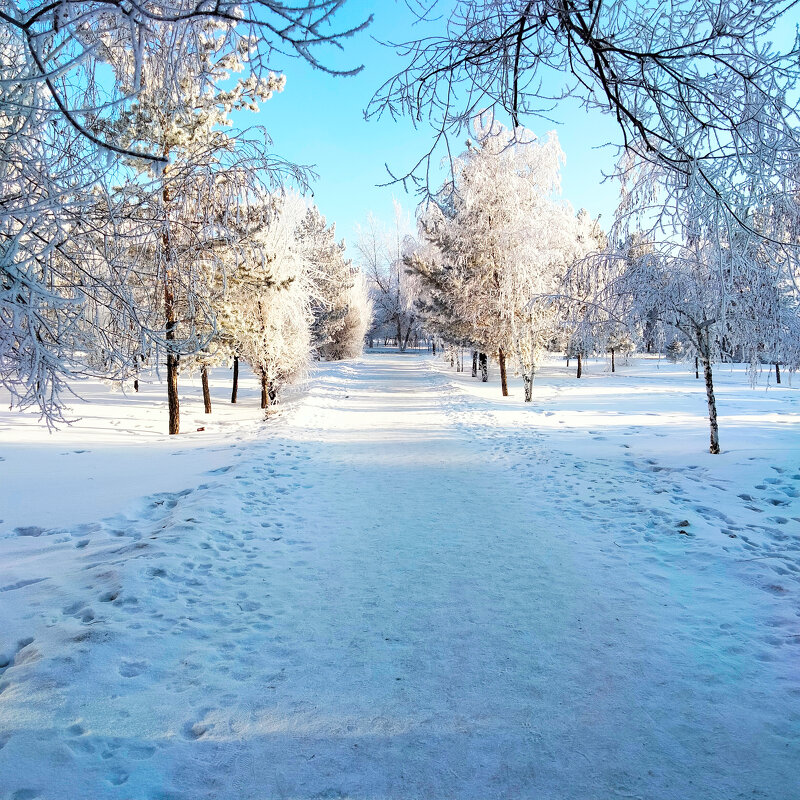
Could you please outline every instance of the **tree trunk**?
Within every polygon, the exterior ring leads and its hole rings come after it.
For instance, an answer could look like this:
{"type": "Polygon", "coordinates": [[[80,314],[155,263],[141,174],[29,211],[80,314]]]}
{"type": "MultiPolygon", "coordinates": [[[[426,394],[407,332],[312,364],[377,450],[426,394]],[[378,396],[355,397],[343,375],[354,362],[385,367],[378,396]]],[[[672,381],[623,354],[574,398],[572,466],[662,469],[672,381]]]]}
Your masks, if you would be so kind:
{"type": "Polygon", "coordinates": [[[233,404],[237,403],[239,371],[239,360],[238,356],[234,356],[233,369],[232,389],[231,398],[231,403],[233,404]]]}
{"type": "Polygon", "coordinates": [[[472,352],[472,374],[471,372],[472,377],[477,377],[478,371],[478,352],[474,350],[472,352]]]}
{"type": "Polygon", "coordinates": [[[450,353],[450,366],[453,367],[454,365],[454,361],[455,359],[453,350],[451,350],[450,353]]]}
{"type": "Polygon", "coordinates": [[[435,355],[436,353],[436,343],[435,338],[432,343],[432,354],[435,355]]]}
{"type": "Polygon", "coordinates": [[[165,332],[167,355],[167,388],[169,417],[168,430],[170,435],[175,435],[179,433],[179,409],[178,382],[179,357],[174,348],[175,337],[175,330],[177,326],[177,318],[170,265],[172,256],[167,213],[168,204],[170,200],[169,189],[165,186],[162,191],[162,198],[165,216],[165,224],[162,234],[162,255],[166,265],[163,282],[164,298],[165,332]]]}
{"type": "Polygon", "coordinates": [[[579,352],[577,355],[577,369],[576,376],[579,380],[582,376],[582,354],[579,352]]]}
{"type": "Polygon", "coordinates": [[[479,353],[479,361],[481,376],[481,382],[488,382],[488,359],[486,353],[479,353]]]}
{"type": "Polygon", "coordinates": [[[139,381],[137,377],[134,381],[134,391],[138,393],[139,391],[139,381]]]}
{"type": "Polygon", "coordinates": [[[508,396],[508,391],[506,367],[506,357],[502,348],[498,348],[498,359],[500,371],[502,396],[508,396]]]}
{"type": "Polygon", "coordinates": [[[611,370],[613,374],[615,371],[615,349],[611,347],[611,370]]]}
{"type": "Polygon", "coordinates": [[[403,344],[401,348],[401,352],[405,352],[407,349],[411,332],[413,327],[414,317],[412,317],[408,325],[405,336],[403,344]]]}
{"type": "Polygon", "coordinates": [[[697,356],[695,358],[695,375],[696,379],[699,379],[699,360],[697,356]]]}
{"type": "Polygon", "coordinates": [[[715,398],[713,385],[712,366],[709,358],[703,357],[703,362],[709,417],[710,429],[710,454],[720,454],[718,425],[715,398]]]}
{"type": "Polygon", "coordinates": [[[171,436],[179,433],[180,410],[179,406],[178,383],[179,357],[172,348],[175,337],[175,328],[177,323],[174,305],[174,297],[169,276],[165,276],[164,291],[167,350],[166,372],[167,382],[168,410],[169,414],[168,431],[171,436]]]}
{"type": "Polygon", "coordinates": [[[204,410],[206,414],[210,414],[212,410],[211,407],[211,400],[209,386],[207,367],[203,366],[201,370],[201,376],[204,406],[204,410]]]}
{"type": "Polygon", "coordinates": [[[264,409],[268,407],[269,403],[269,387],[267,377],[265,373],[262,373],[261,378],[261,408],[264,409]]]}
{"type": "Polygon", "coordinates": [[[524,393],[524,402],[531,402],[532,398],[532,393],[534,381],[535,368],[531,368],[530,372],[523,373],[524,393]]]}
{"type": "Polygon", "coordinates": [[[177,355],[168,351],[167,358],[167,385],[169,416],[169,435],[175,435],[179,433],[179,422],[180,418],[178,388],[178,368],[179,360],[177,355]]]}
{"type": "Polygon", "coordinates": [[[568,355],[566,358],[566,367],[569,368],[570,362],[570,358],[568,355]]]}
{"type": "Polygon", "coordinates": [[[776,382],[777,384],[781,384],[781,377],[779,364],[777,361],[775,364],[776,382]]]}

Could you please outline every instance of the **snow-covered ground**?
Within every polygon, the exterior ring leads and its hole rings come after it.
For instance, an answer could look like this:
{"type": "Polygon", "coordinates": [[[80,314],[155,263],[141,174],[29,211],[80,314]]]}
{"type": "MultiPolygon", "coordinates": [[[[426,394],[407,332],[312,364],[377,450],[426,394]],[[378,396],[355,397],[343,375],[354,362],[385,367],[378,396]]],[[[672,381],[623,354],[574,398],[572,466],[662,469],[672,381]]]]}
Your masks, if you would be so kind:
{"type": "Polygon", "coordinates": [[[321,366],[307,396],[268,421],[260,421],[254,381],[237,409],[224,403],[228,373],[219,373],[215,414],[205,419],[196,392],[180,438],[166,438],[159,388],[128,398],[94,387],[82,422],[50,437],[6,412],[0,416],[0,723],[0,799],[168,800],[294,798],[492,798],[694,800],[797,797],[800,747],[800,391],[789,386],[749,389],[742,369],[718,368],[722,455],[708,456],[703,388],[685,366],[638,358],[611,376],[603,362],[592,362],[580,382],[555,361],[539,377],[533,404],[525,407],[517,384],[501,399],[496,380],[484,385],[424,355],[374,354],[355,362],[321,366]]]}
{"type": "Polygon", "coordinates": [[[231,370],[222,368],[211,371],[212,415],[204,415],[199,376],[180,378],[182,436],[167,436],[168,417],[165,385],[154,375],[144,375],[136,394],[130,381],[123,392],[99,381],[84,381],[75,386],[81,400],[73,403],[70,426],[60,425],[52,434],[33,411],[22,414],[8,411],[9,402],[0,390],[0,448],[2,491],[0,510],[0,535],[15,528],[29,526],[52,528],[99,520],[145,494],[183,489],[197,484],[208,469],[229,464],[232,452],[241,442],[259,436],[263,427],[263,415],[260,409],[260,386],[250,371],[243,365],[236,406],[231,404],[231,370]]]}

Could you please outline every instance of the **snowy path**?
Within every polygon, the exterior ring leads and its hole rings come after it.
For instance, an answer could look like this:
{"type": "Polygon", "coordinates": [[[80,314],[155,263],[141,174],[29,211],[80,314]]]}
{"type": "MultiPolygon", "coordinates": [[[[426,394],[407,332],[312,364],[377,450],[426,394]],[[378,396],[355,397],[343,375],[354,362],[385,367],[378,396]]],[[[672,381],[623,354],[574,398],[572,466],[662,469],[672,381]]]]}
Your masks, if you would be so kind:
{"type": "MultiPolygon", "coordinates": [[[[222,467],[195,490],[149,498],[137,513],[44,538],[21,537],[1,543],[7,571],[0,572],[0,623],[17,641],[0,665],[0,799],[5,800],[175,800],[461,798],[720,800],[800,797],[800,611],[797,591],[800,526],[787,520],[775,578],[748,570],[746,541],[732,554],[704,536],[660,535],[680,518],[683,503],[713,519],[703,491],[686,498],[686,475],[667,475],[622,460],[593,462],[571,455],[534,430],[510,431],[420,358],[375,356],[321,378],[308,401],[276,422],[262,440],[244,442],[230,468],[222,467]]],[[[770,558],[767,544],[751,558],[770,558]]]]}

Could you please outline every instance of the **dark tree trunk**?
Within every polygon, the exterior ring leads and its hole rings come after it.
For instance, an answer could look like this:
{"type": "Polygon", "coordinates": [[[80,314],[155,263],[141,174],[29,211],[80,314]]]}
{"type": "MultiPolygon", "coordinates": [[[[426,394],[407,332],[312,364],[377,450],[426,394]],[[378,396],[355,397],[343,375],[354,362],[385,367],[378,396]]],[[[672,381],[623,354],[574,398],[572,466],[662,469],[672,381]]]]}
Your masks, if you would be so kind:
{"type": "MultiPolygon", "coordinates": [[[[178,384],[179,356],[175,351],[175,346],[177,319],[171,269],[167,266],[164,276],[164,298],[165,332],[167,356],[166,368],[167,372],[167,386],[169,417],[168,429],[171,436],[179,433],[179,407],[178,384]]],[[[164,260],[168,266],[171,262],[171,244],[168,225],[166,225],[162,234],[162,248],[164,260]]],[[[166,215],[170,200],[169,189],[165,186],[162,191],[162,199],[166,215]]]]}
{"type": "Polygon", "coordinates": [[[137,377],[134,381],[134,391],[138,393],[139,391],[139,381],[137,377]]]}
{"type": "Polygon", "coordinates": [[[570,358],[568,355],[566,358],[566,367],[569,368],[570,362],[570,358]]]}
{"type": "Polygon", "coordinates": [[[175,435],[179,433],[179,422],[180,416],[179,407],[178,384],[179,356],[172,352],[168,352],[167,357],[167,385],[169,416],[169,435],[175,435]]]}
{"type": "Polygon", "coordinates": [[[266,374],[262,373],[261,378],[261,408],[264,409],[269,405],[269,387],[267,378],[266,374]]]}
{"type": "Polygon", "coordinates": [[[488,382],[488,359],[486,353],[479,353],[479,361],[481,376],[481,382],[488,382]]]}
{"type": "Polygon", "coordinates": [[[579,380],[582,376],[582,354],[578,352],[577,357],[577,369],[576,376],[579,380]]]}
{"type": "Polygon", "coordinates": [[[397,346],[399,351],[402,352],[405,350],[404,342],[402,334],[401,322],[398,319],[397,324],[397,346]]]}
{"type": "Polygon", "coordinates": [[[695,358],[695,375],[696,379],[699,379],[699,360],[697,356],[695,358]]]}
{"type": "Polygon", "coordinates": [[[207,367],[203,366],[201,370],[201,378],[205,413],[210,414],[212,410],[207,367]]]}
{"type": "Polygon", "coordinates": [[[710,454],[720,454],[718,425],[715,398],[713,384],[712,367],[709,357],[703,357],[703,364],[709,415],[710,431],[710,454]]]}
{"type": "Polygon", "coordinates": [[[179,424],[180,416],[178,386],[179,357],[172,349],[175,338],[175,328],[177,324],[174,306],[174,299],[170,283],[167,278],[164,285],[165,306],[167,353],[166,370],[169,419],[168,431],[171,436],[179,433],[179,424]]]}
{"type": "Polygon", "coordinates": [[[167,350],[166,371],[169,419],[168,431],[171,436],[179,433],[179,421],[180,417],[178,387],[179,355],[174,352],[175,330],[177,323],[171,279],[168,272],[164,282],[164,300],[167,350]]]}
{"type": "Polygon", "coordinates": [[[455,359],[453,351],[451,349],[450,356],[450,366],[453,367],[455,359]]]}
{"type": "Polygon", "coordinates": [[[781,385],[781,377],[779,363],[775,362],[776,383],[781,385]]]}
{"type": "Polygon", "coordinates": [[[436,343],[435,338],[432,343],[432,354],[435,355],[436,353],[436,343]]]}
{"type": "Polygon", "coordinates": [[[478,352],[474,350],[472,352],[472,377],[477,377],[478,371],[478,352]]]}
{"type": "Polygon", "coordinates": [[[408,325],[403,343],[401,347],[401,352],[406,352],[408,345],[410,336],[412,329],[414,319],[413,316],[408,325]]]}
{"type": "Polygon", "coordinates": [[[611,370],[613,374],[615,371],[615,349],[611,347],[611,370]]]}
{"type": "Polygon", "coordinates": [[[231,403],[233,404],[237,403],[239,371],[239,357],[234,355],[233,368],[233,375],[232,384],[231,403]]]}
{"type": "Polygon", "coordinates": [[[508,396],[508,391],[506,367],[506,357],[502,348],[498,348],[498,359],[500,371],[502,396],[508,396]]]}

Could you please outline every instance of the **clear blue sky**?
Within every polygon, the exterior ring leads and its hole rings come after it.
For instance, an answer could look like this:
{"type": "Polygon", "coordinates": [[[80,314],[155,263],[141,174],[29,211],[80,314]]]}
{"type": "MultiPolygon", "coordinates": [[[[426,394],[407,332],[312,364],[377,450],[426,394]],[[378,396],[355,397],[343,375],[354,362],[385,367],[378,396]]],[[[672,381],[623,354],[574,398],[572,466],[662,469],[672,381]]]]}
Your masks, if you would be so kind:
{"type": "MultiPolygon", "coordinates": [[[[385,163],[396,173],[405,173],[430,146],[432,132],[424,127],[415,129],[409,120],[364,121],[363,111],[372,95],[385,79],[401,69],[404,62],[390,49],[379,45],[375,40],[404,41],[416,37],[421,29],[412,27],[413,19],[403,0],[349,0],[336,22],[343,28],[374,14],[374,22],[365,32],[343,42],[343,52],[329,51],[322,61],[332,67],[347,68],[364,64],[364,70],[356,77],[334,77],[291,58],[276,59],[274,67],[287,75],[286,91],[263,104],[261,112],[239,122],[263,125],[273,139],[275,153],[287,159],[315,166],[320,178],[314,184],[314,200],[329,222],[336,221],[338,237],[354,242],[356,225],[370,213],[391,222],[393,195],[412,214],[418,201],[414,193],[405,194],[402,185],[378,188],[389,179],[385,163]]],[[[563,171],[563,195],[576,209],[584,207],[594,216],[601,214],[606,229],[618,200],[618,187],[611,181],[601,185],[603,172],[612,169],[615,154],[611,148],[595,149],[618,136],[612,120],[599,112],[586,113],[575,103],[564,104],[552,113],[560,124],[536,119],[521,120],[540,136],[555,128],[568,159],[563,171]]]]}

